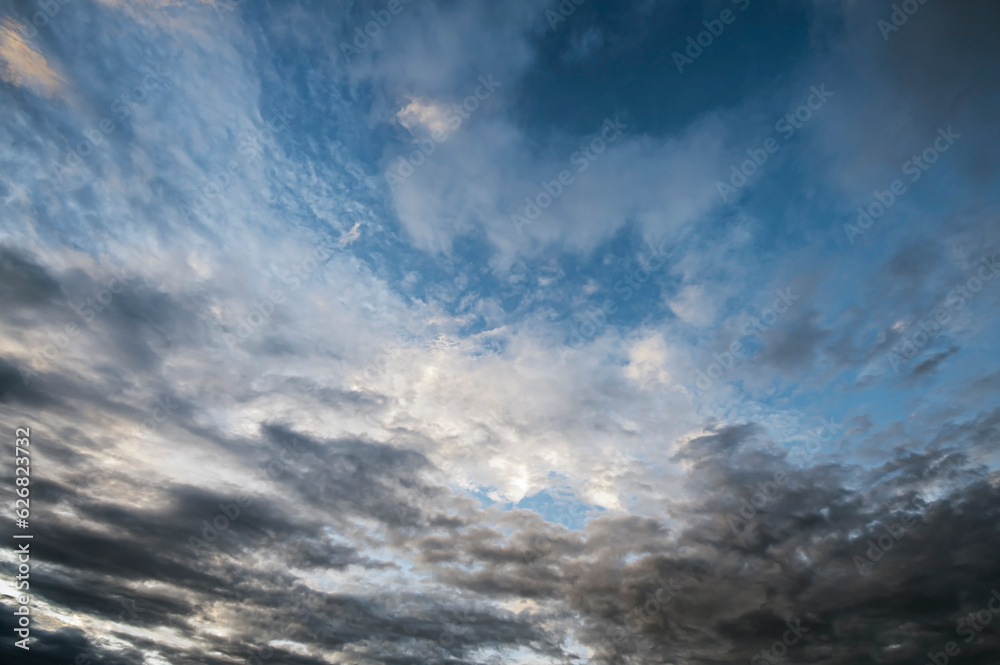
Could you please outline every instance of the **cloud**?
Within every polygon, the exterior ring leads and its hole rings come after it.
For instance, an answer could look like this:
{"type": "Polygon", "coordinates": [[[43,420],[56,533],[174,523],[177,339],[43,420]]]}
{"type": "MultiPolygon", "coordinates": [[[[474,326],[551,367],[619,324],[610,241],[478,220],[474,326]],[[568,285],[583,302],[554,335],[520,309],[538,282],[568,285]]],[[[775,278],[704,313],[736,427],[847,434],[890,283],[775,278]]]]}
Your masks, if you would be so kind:
{"type": "Polygon", "coordinates": [[[397,113],[397,117],[402,125],[415,134],[419,133],[424,134],[436,133],[447,137],[450,127],[445,117],[443,109],[437,105],[419,100],[410,100],[410,102],[397,113]]]}
{"type": "Polygon", "coordinates": [[[715,320],[710,304],[706,302],[709,297],[705,289],[694,285],[688,285],[679,291],[674,300],[669,303],[671,310],[682,320],[689,324],[701,327],[710,325],[715,320]]]}
{"type": "Polygon", "coordinates": [[[594,51],[600,48],[604,43],[604,39],[601,30],[595,27],[590,27],[586,31],[580,32],[574,32],[570,39],[570,44],[568,49],[563,53],[561,57],[563,61],[571,63],[584,61],[594,51]]]}
{"type": "Polygon", "coordinates": [[[635,342],[629,350],[629,362],[625,370],[625,376],[644,384],[666,384],[669,380],[669,375],[663,368],[666,362],[669,352],[662,338],[655,336],[650,336],[635,342]]]}
{"type": "MultiPolygon", "coordinates": [[[[786,647],[788,660],[829,664],[911,662],[958,640],[959,620],[982,608],[998,581],[997,373],[991,366],[999,292],[985,286],[902,377],[886,372],[885,354],[996,249],[988,108],[996,87],[986,65],[993,8],[927,5],[886,43],[876,29],[882,6],[824,2],[809,13],[776,4],[764,30],[810,37],[803,51],[747,70],[762,33],[751,13],[680,81],[657,43],[679,44],[702,20],[695,5],[664,8],[681,36],[654,40],[652,3],[585,4],[555,32],[538,3],[409,3],[350,64],[338,44],[386,4],[75,3],[32,42],[5,22],[0,43],[17,56],[3,87],[0,252],[0,419],[8,430],[32,428],[32,604],[32,657],[41,662],[299,662],[734,662],[786,647]],[[851,248],[839,237],[843,220],[946,120],[971,133],[888,217],[851,248]],[[722,203],[715,185],[819,79],[841,99],[787,142],[737,202],[722,203]],[[502,85],[399,187],[387,188],[385,170],[491,72],[502,85]],[[544,192],[552,202],[519,232],[510,217],[544,192]],[[619,13],[636,50],[607,70],[604,49],[624,54],[619,13]],[[771,325],[775,289],[800,297],[771,325]],[[712,369],[740,339],[748,352],[720,373],[712,369]],[[73,151],[88,152],[67,174],[53,167],[73,151]],[[743,328],[751,319],[768,322],[753,340],[743,328]],[[595,90],[601,103],[566,110],[595,90]],[[593,334],[571,336],[588,312],[593,334]],[[615,76],[636,88],[602,87],[615,76]]],[[[967,662],[991,662],[1000,634],[988,626],[961,649],[967,662]]],[[[0,648],[5,663],[24,657],[8,640],[0,648]]],[[[11,580],[17,562],[8,548],[0,559],[11,580]]],[[[15,605],[11,586],[4,588],[4,617],[15,605]]]]}
{"type": "MultiPolygon", "coordinates": [[[[72,610],[76,638],[53,638],[51,644],[114,661],[137,647],[183,663],[206,651],[240,658],[268,646],[278,654],[316,660],[335,652],[386,660],[413,655],[472,660],[485,651],[519,651],[554,657],[661,654],[666,658],[750,657],[780,638],[789,620],[803,627],[801,658],[857,657],[899,642],[910,656],[953,638],[955,620],[995,583],[987,552],[998,543],[996,475],[966,458],[964,437],[984,435],[979,450],[988,451],[990,420],[982,419],[935,442],[934,449],[893,458],[867,473],[851,463],[818,463],[801,467],[769,439],[770,426],[755,422],[710,426],[675,449],[673,462],[689,467],[673,486],[649,466],[611,466],[582,491],[620,496],[620,482],[643,495],[645,503],[602,501],[613,508],[574,532],[532,511],[487,506],[450,488],[431,458],[448,449],[448,422],[427,411],[437,430],[420,425],[421,403],[410,400],[405,419],[377,432],[391,440],[315,434],[320,421],[302,417],[285,425],[271,395],[312,394],[344,419],[360,406],[378,409],[392,403],[287,380],[276,393],[257,377],[235,396],[257,418],[235,429],[214,416],[227,397],[208,391],[165,425],[186,463],[180,468],[133,449],[131,436],[109,446],[67,433],[61,438],[83,458],[33,485],[40,499],[37,536],[54,547],[37,561],[51,570],[35,590],[42,616],[72,610]],[[734,533],[728,521],[779,470],[788,475],[779,492],[734,533]],[[866,552],[905,512],[916,520],[877,561],[866,552]],[[116,468],[93,481],[93,469],[107,469],[104,458],[117,458],[116,468]],[[99,646],[87,635],[111,632],[117,640],[99,646]],[[909,621],[921,629],[906,640],[897,631],[909,621]],[[513,614],[505,608],[520,598],[534,603],[513,614]],[[280,626],[273,613],[297,607],[280,626]],[[926,608],[913,614],[913,588],[926,608]],[[949,571],[928,584],[925,570],[949,571]],[[860,574],[856,555],[873,564],[860,574]],[[191,537],[212,543],[192,547],[191,537]],[[934,545],[944,532],[948,546],[934,545]]],[[[126,400],[121,389],[101,401],[87,398],[72,376],[38,384],[77,408],[71,414],[49,408],[46,426],[93,429],[89,414],[101,414],[106,429],[118,420],[137,422],[143,398],[126,400]]],[[[634,341],[626,374],[662,381],[670,359],[664,340],[651,334],[634,341]]],[[[136,280],[104,312],[108,326],[132,326],[126,312],[144,310],[134,299],[158,297],[136,280]]],[[[57,313],[59,294],[69,290],[58,274],[25,259],[26,271],[57,313]]],[[[432,360],[456,382],[476,376],[444,346],[432,360]]],[[[161,331],[185,319],[163,300],[161,318],[144,319],[161,331]]],[[[506,384],[496,359],[482,367],[495,391],[506,384]]],[[[495,449],[467,449],[470,465],[489,463],[495,449]]],[[[129,380],[104,371],[86,379],[110,387],[129,380]]],[[[489,437],[519,430],[521,421],[502,418],[489,437]]],[[[136,367],[150,376],[170,372],[167,362],[136,367]]],[[[993,635],[985,635],[969,654],[995,649],[993,635]]],[[[12,404],[43,404],[15,393],[12,404]]],[[[622,401],[616,408],[636,418],[635,408],[622,401]]],[[[141,327],[132,329],[139,340],[155,337],[141,327]]],[[[538,414],[559,413],[546,405],[538,414]]]]}
{"type": "Polygon", "coordinates": [[[24,27],[6,17],[0,27],[0,79],[13,85],[26,87],[34,93],[48,97],[54,97],[65,86],[65,81],[50,64],[44,55],[23,38],[24,27]]]}

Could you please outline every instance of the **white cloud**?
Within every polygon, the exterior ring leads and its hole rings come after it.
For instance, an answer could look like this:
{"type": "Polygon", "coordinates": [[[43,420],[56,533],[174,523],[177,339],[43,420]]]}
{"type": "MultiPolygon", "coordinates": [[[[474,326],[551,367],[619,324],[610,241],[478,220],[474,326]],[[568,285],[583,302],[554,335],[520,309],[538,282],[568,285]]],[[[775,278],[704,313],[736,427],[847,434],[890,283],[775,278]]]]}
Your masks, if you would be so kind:
{"type": "Polygon", "coordinates": [[[408,104],[397,112],[397,117],[400,123],[416,136],[424,136],[436,133],[445,139],[450,133],[451,128],[446,119],[444,108],[430,101],[417,99],[411,99],[408,104]]]}
{"type": "Polygon", "coordinates": [[[711,325],[716,317],[713,305],[706,289],[700,285],[685,285],[669,303],[670,308],[680,319],[689,324],[698,327],[706,327],[711,325]]]}
{"type": "Polygon", "coordinates": [[[625,369],[625,376],[637,382],[645,389],[655,388],[660,384],[667,384],[670,380],[670,374],[665,368],[668,360],[669,352],[663,338],[659,335],[654,333],[634,341],[628,349],[629,362],[625,369]]]}
{"type": "Polygon", "coordinates": [[[0,28],[0,79],[17,86],[24,86],[36,93],[48,97],[54,97],[61,92],[65,85],[64,79],[53,67],[44,55],[21,36],[25,27],[8,18],[4,18],[0,28]]]}

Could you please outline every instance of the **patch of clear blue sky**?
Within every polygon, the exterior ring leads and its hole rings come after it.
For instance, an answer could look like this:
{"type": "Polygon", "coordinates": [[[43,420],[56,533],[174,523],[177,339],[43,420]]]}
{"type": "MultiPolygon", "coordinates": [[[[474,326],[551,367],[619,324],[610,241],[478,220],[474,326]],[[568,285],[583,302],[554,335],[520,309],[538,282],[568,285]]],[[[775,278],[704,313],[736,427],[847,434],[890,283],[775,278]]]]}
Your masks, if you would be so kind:
{"type": "Polygon", "coordinates": [[[568,486],[561,484],[563,479],[556,474],[551,474],[552,486],[515,502],[500,502],[489,496],[496,489],[491,487],[479,487],[464,491],[469,495],[478,500],[483,507],[497,505],[506,510],[521,509],[534,511],[548,522],[561,525],[572,530],[582,530],[587,522],[604,512],[603,508],[580,501],[568,486]]]}
{"type": "MultiPolygon", "coordinates": [[[[542,516],[546,521],[559,524],[571,530],[582,530],[586,523],[605,510],[597,506],[587,504],[579,500],[573,492],[567,486],[558,484],[523,499],[516,504],[516,508],[532,510],[542,516]]],[[[558,477],[552,477],[553,482],[558,482],[558,477]]]]}
{"type": "Polygon", "coordinates": [[[775,74],[793,69],[807,55],[810,42],[809,3],[753,0],[743,13],[738,10],[742,2],[657,3],[649,17],[637,17],[616,1],[587,0],[568,20],[538,37],[539,59],[526,78],[519,120],[530,132],[543,136],[556,129],[569,129],[583,136],[595,130],[609,113],[624,112],[634,124],[632,131],[660,135],[675,132],[709,108],[733,106],[773,85],[775,74]],[[730,8],[739,16],[683,73],[679,73],[671,54],[686,48],[686,38],[704,30],[703,19],[717,19],[722,9],[730,8]],[[582,32],[592,27],[602,30],[604,44],[581,62],[566,63],[561,56],[568,50],[575,31],[582,32]]]}

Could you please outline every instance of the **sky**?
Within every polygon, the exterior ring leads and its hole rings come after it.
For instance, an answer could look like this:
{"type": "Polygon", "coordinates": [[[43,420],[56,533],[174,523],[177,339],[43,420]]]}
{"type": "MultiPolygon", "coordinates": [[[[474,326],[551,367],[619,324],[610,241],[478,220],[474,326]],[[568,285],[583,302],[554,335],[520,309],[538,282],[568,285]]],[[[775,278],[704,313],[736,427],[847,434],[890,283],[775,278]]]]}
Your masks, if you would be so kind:
{"type": "Polygon", "coordinates": [[[615,0],[364,0],[0,0],[0,429],[13,444],[2,457],[4,506],[29,495],[29,527],[12,524],[0,553],[0,661],[37,664],[675,664],[763,663],[993,665],[1000,650],[1000,278],[1000,123],[1000,4],[991,0],[615,0]],[[18,465],[30,466],[30,483],[16,484],[18,465]]]}

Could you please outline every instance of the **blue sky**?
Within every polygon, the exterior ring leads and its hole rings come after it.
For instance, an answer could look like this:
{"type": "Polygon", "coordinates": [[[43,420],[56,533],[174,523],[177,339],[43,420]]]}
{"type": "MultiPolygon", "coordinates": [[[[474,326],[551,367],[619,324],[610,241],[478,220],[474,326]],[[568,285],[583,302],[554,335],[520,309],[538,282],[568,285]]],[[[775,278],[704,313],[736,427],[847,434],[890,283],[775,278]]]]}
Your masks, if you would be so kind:
{"type": "MultiPolygon", "coordinates": [[[[926,0],[889,33],[893,3],[805,0],[407,2],[7,0],[0,5],[0,308],[0,418],[10,430],[30,421],[38,433],[41,536],[64,552],[38,561],[49,580],[36,591],[39,658],[117,662],[243,662],[249,644],[265,644],[302,663],[417,660],[567,662],[601,658],[655,581],[684,576],[689,596],[615,646],[617,657],[638,662],[731,662],[756,655],[789,614],[807,617],[815,631],[795,657],[807,662],[902,662],[941,645],[996,571],[974,543],[996,543],[997,449],[998,204],[996,3],[926,0]],[[894,602],[882,617],[866,615],[866,603],[881,603],[850,557],[866,547],[868,527],[917,496],[921,519],[957,543],[947,556],[919,534],[880,581],[893,599],[908,598],[927,570],[948,570],[912,617],[894,602]],[[242,488],[257,497],[239,521],[196,557],[189,540],[242,488]],[[327,608],[283,636],[268,636],[268,596],[327,608]],[[737,534],[730,517],[780,469],[790,484],[737,534]],[[821,602],[821,583],[791,584],[804,559],[842,589],[821,602]],[[152,618],[111,625],[118,596],[145,602],[152,618]],[[292,439],[303,444],[277,477],[257,474],[292,439]],[[449,644],[437,635],[462,611],[480,617],[449,644]],[[85,548],[122,557],[97,565],[85,548]],[[329,623],[349,606],[355,623],[329,623]],[[720,607],[733,584],[746,590],[720,607]],[[80,482],[98,472],[100,489],[80,482]]],[[[987,654],[996,636],[964,653],[987,654]]]]}

